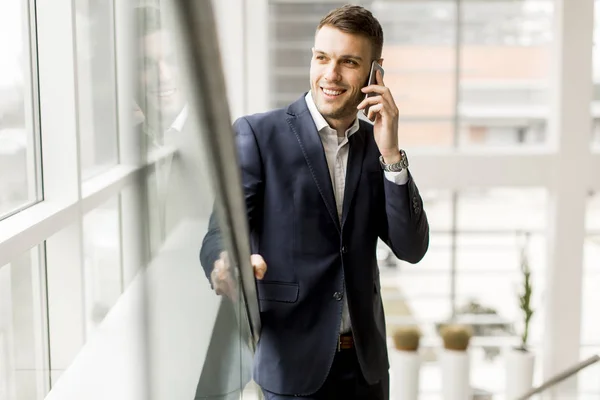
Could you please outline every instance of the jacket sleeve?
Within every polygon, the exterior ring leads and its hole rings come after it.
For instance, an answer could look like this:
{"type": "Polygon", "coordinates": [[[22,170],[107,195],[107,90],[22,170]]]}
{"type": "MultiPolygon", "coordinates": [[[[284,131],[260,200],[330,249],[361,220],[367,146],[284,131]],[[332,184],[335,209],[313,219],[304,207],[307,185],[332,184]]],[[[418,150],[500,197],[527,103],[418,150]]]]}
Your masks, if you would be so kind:
{"type": "MultiPolygon", "coordinates": [[[[262,200],[264,183],[262,163],[258,145],[250,123],[244,118],[240,118],[233,125],[241,175],[241,180],[245,201],[246,210],[250,231],[255,230],[262,218],[262,200]]],[[[205,235],[200,252],[200,261],[206,275],[209,280],[215,262],[219,257],[220,253],[225,250],[219,219],[216,212],[216,207],[213,207],[207,234],[205,235]]]]}
{"type": "Polygon", "coordinates": [[[384,178],[384,190],[385,206],[381,216],[379,236],[390,248],[399,259],[412,263],[418,263],[426,254],[429,244],[429,226],[426,214],[423,208],[423,202],[412,176],[409,171],[408,183],[401,185],[396,184],[384,178]]]}

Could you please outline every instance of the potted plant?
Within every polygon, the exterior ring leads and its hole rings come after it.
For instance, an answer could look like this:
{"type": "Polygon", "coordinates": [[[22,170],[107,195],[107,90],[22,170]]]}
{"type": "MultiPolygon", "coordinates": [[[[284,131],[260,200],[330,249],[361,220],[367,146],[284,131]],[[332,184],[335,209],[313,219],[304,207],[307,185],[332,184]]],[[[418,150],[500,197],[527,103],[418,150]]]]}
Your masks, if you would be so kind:
{"type": "Polygon", "coordinates": [[[472,395],[472,391],[470,383],[470,364],[468,350],[469,343],[472,336],[472,329],[466,325],[444,325],[440,330],[444,347],[440,356],[440,361],[442,376],[443,400],[463,400],[470,399],[472,395]]]}
{"type": "Polygon", "coordinates": [[[523,394],[532,388],[533,380],[534,363],[535,359],[534,354],[530,352],[528,345],[529,331],[531,319],[534,314],[531,304],[532,296],[532,291],[531,272],[528,258],[526,253],[527,235],[526,240],[521,251],[520,262],[520,267],[522,278],[522,285],[518,294],[519,306],[520,312],[522,319],[522,330],[520,336],[520,345],[507,353],[506,360],[506,392],[507,398],[516,398],[523,394]]]}
{"type": "Polygon", "coordinates": [[[421,361],[420,355],[418,351],[421,337],[421,332],[417,326],[405,326],[398,329],[392,334],[395,350],[392,360],[393,364],[393,377],[392,384],[394,387],[393,393],[395,394],[394,398],[401,400],[417,400],[419,391],[419,376],[421,361]]]}
{"type": "MultiPolygon", "coordinates": [[[[514,336],[515,334],[513,327],[513,323],[502,317],[495,308],[484,305],[475,299],[470,299],[462,306],[457,309],[453,321],[467,324],[466,321],[483,316],[487,317],[488,323],[468,324],[472,327],[473,337],[494,336],[514,336]]],[[[482,347],[485,359],[491,361],[501,354],[501,348],[500,344],[491,344],[482,347]]]]}

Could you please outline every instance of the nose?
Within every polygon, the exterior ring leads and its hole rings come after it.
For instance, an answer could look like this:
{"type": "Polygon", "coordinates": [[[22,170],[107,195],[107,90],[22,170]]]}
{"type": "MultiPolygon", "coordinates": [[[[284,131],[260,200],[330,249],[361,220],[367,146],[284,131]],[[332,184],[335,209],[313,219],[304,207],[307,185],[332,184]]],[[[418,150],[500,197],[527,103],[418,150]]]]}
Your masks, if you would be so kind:
{"type": "Polygon", "coordinates": [[[168,82],[170,81],[172,77],[171,68],[168,64],[168,63],[163,60],[161,60],[158,64],[158,73],[160,82],[168,82]]]}
{"type": "Polygon", "coordinates": [[[330,63],[326,68],[326,70],[324,74],[324,77],[327,81],[332,82],[336,82],[340,80],[341,76],[339,72],[338,67],[336,63],[330,63]]]}

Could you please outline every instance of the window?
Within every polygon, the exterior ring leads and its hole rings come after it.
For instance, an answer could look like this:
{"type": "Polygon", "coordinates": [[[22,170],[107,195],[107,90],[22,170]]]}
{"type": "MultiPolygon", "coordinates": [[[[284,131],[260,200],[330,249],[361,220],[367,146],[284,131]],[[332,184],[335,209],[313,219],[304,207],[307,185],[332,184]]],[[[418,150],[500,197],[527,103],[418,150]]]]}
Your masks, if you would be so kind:
{"type": "MultiPolygon", "coordinates": [[[[390,335],[396,326],[415,322],[424,333],[424,346],[437,347],[439,327],[453,316],[469,320],[475,334],[472,344],[474,382],[480,387],[498,394],[503,390],[502,381],[497,378],[504,373],[500,355],[504,347],[518,342],[517,334],[522,327],[517,294],[524,280],[520,270],[522,251],[526,255],[532,272],[533,306],[536,310],[530,329],[530,346],[536,348],[541,345],[543,320],[542,297],[545,282],[546,248],[545,238],[547,199],[546,190],[536,188],[470,188],[456,192],[423,190],[423,197],[430,224],[430,249],[418,266],[400,263],[395,259],[388,260],[387,267],[382,268],[382,295],[390,335]]],[[[422,372],[430,378],[422,380],[421,394],[435,394],[436,384],[441,378],[435,364],[424,363],[422,372]]]]}
{"type": "Polygon", "coordinates": [[[76,13],[77,59],[78,106],[80,141],[80,159],[83,179],[91,177],[103,171],[117,163],[117,132],[115,58],[113,16],[113,1],[76,0],[75,5],[76,13]]]}
{"type": "Polygon", "coordinates": [[[462,3],[461,25],[460,72],[458,110],[460,124],[458,142],[465,146],[491,146],[495,147],[537,145],[543,144],[547,138],[548,100],[548,77],[551,65],[550,54],[552,39],[553,2],[541,0],[495,0],[489,1],[467,0],[462,3]]]}
{"type": "MultiPolygon", "coordinates": [[[[405,0],[399,1],[373,1],[368,7],[382,24],[385,39],[383,53],[386,84],[391,90],[400,112],[399,135],[404,147],[522,146],[543,144],[546,140],[548,56],[551,40],[552,2],[541,0],[494,0],[490,1],[468,0],[460,3],[450,0],[433,0],[429,1],[405,0]]],[[[270,0],[271,55],[273,68],[271,102],[274,107],[284,107],[310,88],[308,77],[314,31],[321,17],[343,3],[294,2],[270,0]]]]}
{"type": "Polygon", "coordinates": [[[27,0],[4,2],[0,3],[0,37],[4,38],[0,43],[1,60],[0,67],[0,218],[34,203],[42,197],[40,173],[39,145],[36,86],[37,82],[35,51],[35,30],[31,29],[32,11],[27,0]]]}
{"type": "Polygon", "coordinates": [[[31,250],[9,264],[0,267],[0,399],[40,399],[44,397],[48,390],[49,379],[48,374],[49,367],[47,343],[47,323],[45,311],[45,279],[42,258],[40,254],[41,248],[36,247],[31,250]]]}
{"type": "MultiPolygon", "coordinates": [[[[587,206],[586,221],[586,234],[584,242],[584,255],[582,293],[581,344],[580,355],[581,360],[600,353],[600,329],[597,316],[597,306],[600,300],[600,193],[595,193],[590,195],[587,206]]],[[[580,374],[579,381],[579,392],[597,396],[600,392],[600,385],[597,377],[599,368],[592,366],[580,374]]]]}
{"type": "Polygon", "coordinates": [[[117,196],[84,216],[83,225],[84,249],[84,270],[86,287],[85,289],[87,313],[87,325],[90,332],[101,323],[109,310],[116,302],[122,291],[121,250],[120,220],[119,209],[119,197],[117,196]]]}

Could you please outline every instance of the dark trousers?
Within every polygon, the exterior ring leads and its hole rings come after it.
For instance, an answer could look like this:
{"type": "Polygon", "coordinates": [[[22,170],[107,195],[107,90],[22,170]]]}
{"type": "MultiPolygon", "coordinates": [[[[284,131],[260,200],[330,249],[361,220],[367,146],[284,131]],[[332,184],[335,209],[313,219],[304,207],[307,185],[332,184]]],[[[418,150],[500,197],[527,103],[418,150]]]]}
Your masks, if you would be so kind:
{"type": "Polygon", "coordinates": [[[291,396],[281,395],[269,392],[263,389],[265,400],[279,400],[294,399],[317,400],[389,400],[389,375],[387,375],[375,385],[368,385],[361,372],[356,353],[354,348],[337,352],[330,372],[324,384],[315,394],[307,396],[291,396]]]}

